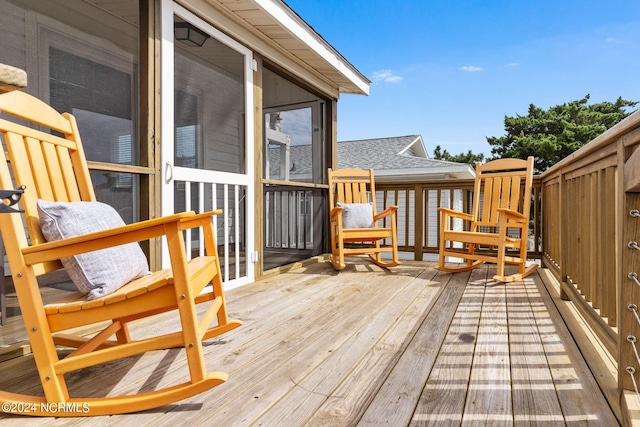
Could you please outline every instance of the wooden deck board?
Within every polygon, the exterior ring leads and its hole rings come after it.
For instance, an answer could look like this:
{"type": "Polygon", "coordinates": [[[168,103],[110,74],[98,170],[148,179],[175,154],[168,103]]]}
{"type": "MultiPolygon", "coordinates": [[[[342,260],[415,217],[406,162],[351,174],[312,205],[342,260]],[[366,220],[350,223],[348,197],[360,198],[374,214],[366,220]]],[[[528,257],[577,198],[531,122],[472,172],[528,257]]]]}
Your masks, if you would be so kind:
{"type": "MultiPolygon", "coordinates": [[[[484,291],[484,287],[474,286],[466,286],[433,368],[428,378],[422,394],[412,418],[411,426],[459,426],[462,421],[462,416],[465,404],[478,329],[484,291]]],[[[486,270],[473,270],[468,282],[473,283],[481,276],[486,280],[486,270]]]]}
{"type": "MultiPolygon", "coordinates": [[[[230,315],[245,321],[243,326],[204,344],[209,369],[229,372],[227,383],[180,403],[136,414],[76,419],[29,418],[0,414],[0,424],[11,426],[197,425],[254,426],[453,425],[618,425],[615,418],[547,292],[537,272],[523,280],[506,285],[492,281],[495,266],[483,266],[470,272],[453,274],[438,272],[427,263],[409,262],[385,271],[364,260],[352,258],[346,269],[338,273],[327,262],[309,265],[227,292],[230,315]]],[[[179,382],[186,373],[181,349],[156,352],[73,373],[71,393],[129,393],[179,382]]],[[[38,393],[40,388],[32,359],[27,356],[0,363],[0,389],[38,393]]],[[[132,332],[135,336],[175,328],[176,318],[164,315],[132,332]]]]}
{"type": "MultiPolygon", "coordinates": [[[[534,311],[540,308],[538,295],[528,295],[526,285],[522,282],[517,282],[507,287],[507,306],[508,334],[510,349],[513,403],[513,411],[515,415],[515,421],[520,425],[532,425],[559,426],[564,425],[564,421],[551,374],[536,323],[534,311]]],[[[525,279],[526,283],[531,280],[525,279]]]]}
{"type": "Polygon", "coordinates": [[[506,315],[505,296],[506,288],[504,284],[499,284],[492,280],[480,279],[469,283],[469,286],[483,286],[485,290],[480,316],[480,320],[471,370],[468,392],[462,420],[462,426],[473,426],[488,424],[496,426],[513,424],[510,365],[507,320],[506,315]]]}

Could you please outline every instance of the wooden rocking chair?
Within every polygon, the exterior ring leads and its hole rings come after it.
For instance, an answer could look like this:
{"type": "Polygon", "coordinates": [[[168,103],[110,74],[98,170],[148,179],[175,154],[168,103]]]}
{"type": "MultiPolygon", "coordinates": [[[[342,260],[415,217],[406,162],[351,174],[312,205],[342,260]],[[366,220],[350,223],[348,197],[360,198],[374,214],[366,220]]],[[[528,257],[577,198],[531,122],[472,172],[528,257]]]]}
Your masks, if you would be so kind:
{"type": "Polygon", "coordinates": [[[385,268],[399,265],[397,242],[397,223],[396,214],[398,207],[394,206],[389,207],[380,213],[376,215],[375,183],[373,170],[349,169],[334,170],[328,169],[329,185],[330,226],[331,240],[331,260],[335,269],[340,270],[345,268],[345,255],[368,255],[375,264],[385,268]],[[391,260],[385,260],[382,256],[383,253],[391,253],[391,260]],[[390,246],[384,246],[380,243],[390,239],[390,246]],[[378,225],[380,221],[384,221],[382,226],[378,225]]]}
{"type": "MultiPolygon", "coordinates": [[[[9,158],[0,149],[0,189],[24,189],[20,206],[24,211],[24,224],[20,213],[0,214],[0,227],[18,299],[45,397],[0,391],[0,402],[7,402],[14,413],[43,416],[88,416],[134,412],[157,407],[192,396],[224,382],[228,375],[222,372],[208,372],[205,365],[202,341],[236,328],[241,322],[228,319],[212,220],[219,211],[199,214],[183,213],[127,225],[117,227],[47,242],[40,224],[43,206],[65,209],[70,206],[92,209],[103,204],[97,202],[75,120],[71,114],[59,114],[46,104],[23,92],[0,94],[0,111],[37,126],[39,130],[0,118],[0,130],[9,158]],[[190,375],[187,381],[170,387],[129,395],[86,398],[70,397],[64,377],[66,373],[150,351],[183,347],[190,375]],[[100,291],[89,297],[79,292],[55,303],[44,304],[38,286],[38,276],[62,267],[61,261],[79,259],[79,254],[97,254],[115,247],[115,255],[123,253],[125,247],[139,249],[148,273],[103,296],[100,291]],[[179,314],[180,331],[138,340],[131,339],[128,322],[173,310],[179,314]],[[171,265],[170,269],[149,273],[145,258],[137,242],[162,236],[167,239],[171,265]],[[201,226],[207,254],[191,259],[186,256],[183,230],[201,226]],[[91,338],[73,335],[69,329],[95,324],[107,326],[91,338]],[[59,357],[56,344],[77,349],[63,358],[59,357]],[[208,301],[208,310],[199,316],[195,305],[208,301]]],[[[128,263],[110,266],[107,257],[99,255],[97,264],[116,276],[128,263]]],[[[91,214],[74,218],[75,223],[95,222],[103,217],[91,214]]],[[[62,229],[65,215],[56,218],[55,226],[62,229]]]]}
{"type": "Polygon", "coordinates": [[[497,263],[497,272],[493,279],[504,282],[519,280],[537,269],[537,264],[526,265],[530,208],[534,158],[530,156],[527,160],[513,159],[499,159],[483,164],[477,163],[472,213],[469,214],[446,208],[438,208],[441,213],[438,270],[453,272],[464,271],[475,268],[486,262],[497,263]],[[455,230],[451,229],[453,217],[470,223],[469,231],[455,230]],[[446,266],[444,257],[454,257],[466,259],[466,264],[460,267],[446,266]],[[505,264],[518,264],[518,273],[505,276],[505,264]],[[455,247],[457,242],[460,247],[455,247]]]}

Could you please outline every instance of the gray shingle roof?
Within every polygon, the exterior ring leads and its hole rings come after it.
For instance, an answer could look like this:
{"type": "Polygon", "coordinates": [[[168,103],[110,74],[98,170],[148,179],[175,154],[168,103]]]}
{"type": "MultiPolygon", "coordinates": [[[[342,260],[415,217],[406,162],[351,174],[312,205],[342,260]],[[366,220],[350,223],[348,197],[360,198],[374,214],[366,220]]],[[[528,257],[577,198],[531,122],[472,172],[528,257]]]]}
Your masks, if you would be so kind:
{"type": "Polygon", "coordinates": [[[338,142],[338,168],[356,167],[355,168],[380,170],[410,168],[439,167],[446,167],[459,164],[450,162],[429,159],[427,155],[420,135],[410,135],[406,136],[338,142]],[[424,152],[423,156],[419,155],[420,150],[424,152]]]}
{"type": "MultiPolygon", "coordinates": [[[[445,178],[449,177],[456,178],[473,177],[474,173],[473,168],[466,164],[430,159],[427,154],[421,135],[409,135],[405,136],[338,142],[338,168],[347,168],[374,169],[376,176],[383,175],[396,179],[427,178],[432,177],[445,178]]],[[[302,145],[290,147],[290,180],[307,181],[311,176],[311,145],[302,145]]],[[[269,149],[270,178],[279,179],[280,149],[269,149]]]]}

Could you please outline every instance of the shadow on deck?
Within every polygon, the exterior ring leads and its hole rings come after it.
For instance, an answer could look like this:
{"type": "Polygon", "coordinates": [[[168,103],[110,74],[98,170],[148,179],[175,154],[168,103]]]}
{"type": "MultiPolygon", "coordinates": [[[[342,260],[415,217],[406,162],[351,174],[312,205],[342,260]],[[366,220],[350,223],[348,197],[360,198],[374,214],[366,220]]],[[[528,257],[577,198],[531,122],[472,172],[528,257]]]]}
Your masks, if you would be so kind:
{"type": "MultiPolygon", "coordinates": [[[[206,344],[208,369],[229,372],[228,382],[191,399],[151,411],[133,414],[89,419],[35,419],[1,414],[2,425],[136,425],[298,426],[303,425],[343,426],[364,425],[498,425],[533,424],[546,426],[571,424],[607,426],[618,425],[619,408],[610,406],[561,317],[545,285],[545,271],[541,269],[524,280],[505,285],[491,280],[496,266],[488,265],[469,272],[453,274],[439,272],[426,262],[406,262],[388,271],[358,258],[351,258],[347,268],[338,274],[328,263],[309,264],[228,292],[227,301],[231,317],[243,320],[244,326],[206,344]]],[[[83,396],[143,391],[168,383],[177,383],[185,371],[179,349],[144,355],[74,373],[72,394],[83,396]]],[[[25,356],[0,363],[0,388],[8,391],[41,393],[33,360],[25,356]]],[[[142,334],[145,329],[173,329],[177,319],[164,315],[152,324],[141,325],[137,333],[142,334]]]]}

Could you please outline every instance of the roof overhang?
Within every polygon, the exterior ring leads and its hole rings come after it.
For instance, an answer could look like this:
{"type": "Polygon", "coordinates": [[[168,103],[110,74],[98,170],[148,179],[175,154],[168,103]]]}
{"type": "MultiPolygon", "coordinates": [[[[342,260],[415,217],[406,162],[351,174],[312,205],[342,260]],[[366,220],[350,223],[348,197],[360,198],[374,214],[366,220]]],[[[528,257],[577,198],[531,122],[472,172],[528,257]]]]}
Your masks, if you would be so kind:
{"type": "Polygon", "coordinates": [[[465,164],[451,165],[436,168],[432,167],[397,169],[375,169],[375,176],[381,181],[427,181],[436,180],[459,179],[471,179],[475,178],[475,170],[469,165],[465,164]]]}
{"type": "Polygon", "coordinates": [[[403,155],[407,150],[412,149],[417,157],[425,158],[429,159],[429,156],[423,141],[421,135],[417,135],[415,139],[398,153],[399,155],[403,155]]]}
{"type": "MultiPolygon", "coordinates": [[[[227,13],[245,25],[258,31],[261,37],[283,50],[289,55],[323,78],[330,81],[340,93],[369,95],[370,81],[351,64],[285,3],[280,0],[206,0],[211,4],[216,4],[223,8],[227,13]]],[[[249,46],[253,49],[260,46],[249,46]]],[[[285,67],[287,64],[278,64],[285,67]]]]}

